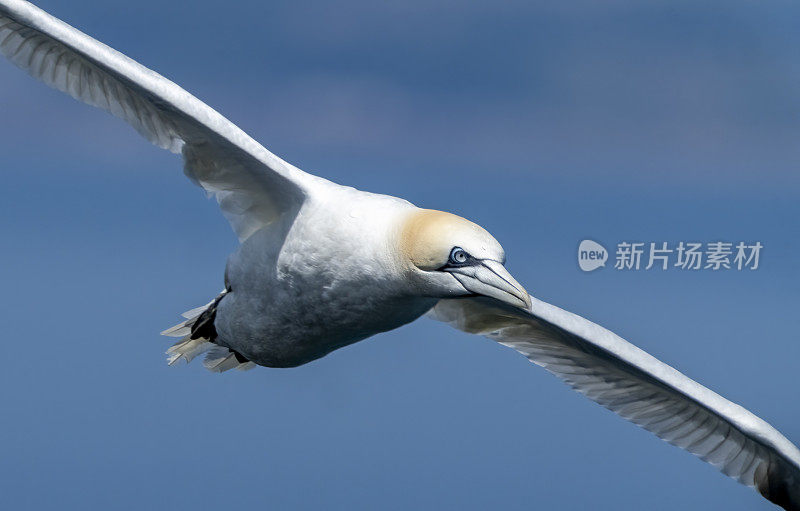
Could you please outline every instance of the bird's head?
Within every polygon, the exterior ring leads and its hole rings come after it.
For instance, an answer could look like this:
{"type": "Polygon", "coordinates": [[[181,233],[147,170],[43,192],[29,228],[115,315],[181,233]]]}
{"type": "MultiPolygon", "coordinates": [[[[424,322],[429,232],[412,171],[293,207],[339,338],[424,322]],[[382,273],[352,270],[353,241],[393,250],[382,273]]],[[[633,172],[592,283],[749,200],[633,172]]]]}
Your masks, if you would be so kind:
{"type": "Polygon", "coordinates": [[[505,252],[497,240],[484,229],[476,224],[453,214],[434,210],[418,209],[404,219],[399,232],[399,251],[407,268],[411,271],[416,286],[430,296],[441,298],[476,296],[487,296],[518,307],[530,307],[530,297],[523,287],[505,270],[505,252]]]}

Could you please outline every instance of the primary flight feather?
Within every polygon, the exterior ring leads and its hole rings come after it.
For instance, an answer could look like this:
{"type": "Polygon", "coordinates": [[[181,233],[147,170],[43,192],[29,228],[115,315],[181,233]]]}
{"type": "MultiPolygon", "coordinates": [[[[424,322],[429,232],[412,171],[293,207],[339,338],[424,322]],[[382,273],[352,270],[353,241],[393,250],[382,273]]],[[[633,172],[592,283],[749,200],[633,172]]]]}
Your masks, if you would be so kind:
{"type": "Polygon", "coordinates": [[[225,118],[175,84],[23,0],[0,0],[0,51],[14,63],[50,86],[125,120],[155,145],[183,155],[185,174],[215,197],[242,244],[227,262],[224,291],[210,303],[185,314],[187,320],[163,333],[181,338],[168,352],[170,363],[206,353],[205,364],[210,370],[247,369],[255,366],[292,367],[317,359],[339,348],[412,321],[425,314],[468,332],[484,335],[518,351],[588,397],[673,444],[695,454],[787,510],[800,510],[800,451],[774,428],[747,410],[727,400],[594,323],[531,297],[504,267],[505,255],[499,243],[479,225],[449,213],[418,208],[404,200],[345,187],[306,173],[275,156],[225,118]]]}

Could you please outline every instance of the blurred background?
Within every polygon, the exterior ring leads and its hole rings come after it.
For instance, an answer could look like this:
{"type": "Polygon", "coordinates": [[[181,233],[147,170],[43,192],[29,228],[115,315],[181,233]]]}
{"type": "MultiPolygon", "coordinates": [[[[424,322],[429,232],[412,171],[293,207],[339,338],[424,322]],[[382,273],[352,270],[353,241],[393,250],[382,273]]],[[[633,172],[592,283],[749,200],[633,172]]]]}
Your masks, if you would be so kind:
{"type": "MultiPolygon", "coordinates": [[[[223,113],[273,152],[309,172],[366,190],[402,196],[420,206],[453,211],[482,224],[505,245],[512,273],[537,297],[596,321],[770,422],[796,443],[800,442],[798,217],[800,186],[800,6],[793,2],[587,1],[426,2],[154,1],[37,0],[39,6],[163,74],[223,113]],[[612,264],[591,274],[579,271],[575,249],[587,237],[612,249],[618,241],[760,241],[764,247],[757,271],[616,271],[612,264]]],[[[183,177],[179,158],[150,146],[124,123],[45,87],[4,61],[0,62],[0,167],[5,182],[0,214],[4,357],[0,380],[0,494],[12,509],[74,509],[213,508],[438,510],[607,509],[774,509],[755,492],[585,399],[511,350],[426,319],[346,348],[301,368],[209,374],[198,360],[187,367],[167,367],[162,354],[171,342],[157,333],[178,322],[180,313],[216,297],[235,237],[213,202],[183,177]]]]}

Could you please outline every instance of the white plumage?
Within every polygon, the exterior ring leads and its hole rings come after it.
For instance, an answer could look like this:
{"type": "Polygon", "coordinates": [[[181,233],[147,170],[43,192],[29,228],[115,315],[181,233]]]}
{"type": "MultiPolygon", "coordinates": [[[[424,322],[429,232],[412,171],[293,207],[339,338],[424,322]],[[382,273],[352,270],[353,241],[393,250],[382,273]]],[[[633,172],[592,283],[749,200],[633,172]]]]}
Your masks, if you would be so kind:
{"type": "Polygon", "coordinates": [[[0,0],[0,51],[14,63],[51,86],[125,120],[152,143],[183,156],[187,176],[215,196],[242,243],[227,263],[225,290],[211,303],[185,313],[186,321],[162,333],[182,338],[168,350],[169,364],[207,352],[205,366],[211,370],[248,369],[258,365],[277,367],[295,366],[320,357],[333,350],[409,322],[425,314],[471,333],[484,335],[518,351],[583,394],[673,444],[695,454],[786,509],[800,510],[800,450],[766,422],[690,379],[598,325],[533,298],[504,270],[504,250],[486,231],[471,222],[446,213],[419,209],[404,200],[343,187],[303,172],[273,155],[225,118],[170,81],[22,0],[0,0]]]}

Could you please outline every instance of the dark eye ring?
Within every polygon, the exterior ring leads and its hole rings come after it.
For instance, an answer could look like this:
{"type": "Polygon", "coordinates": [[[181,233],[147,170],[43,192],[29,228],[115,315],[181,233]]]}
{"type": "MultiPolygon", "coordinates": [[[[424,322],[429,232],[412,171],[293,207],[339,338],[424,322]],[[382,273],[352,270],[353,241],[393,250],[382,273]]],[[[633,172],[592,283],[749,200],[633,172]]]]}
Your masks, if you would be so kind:
{"type": "Polygon", "coordinates": [[[466,251],[459,247],[454,247],[451,252],[449,257],[450,263],[455,264],[462,264],[468,261],[469,256],[466,251]]]}

